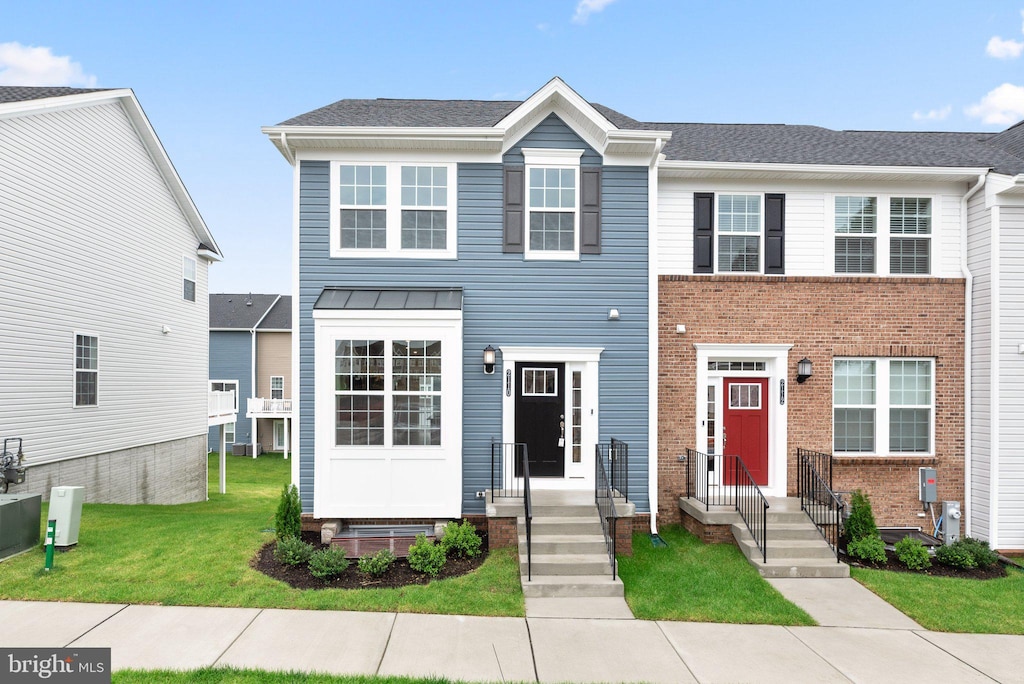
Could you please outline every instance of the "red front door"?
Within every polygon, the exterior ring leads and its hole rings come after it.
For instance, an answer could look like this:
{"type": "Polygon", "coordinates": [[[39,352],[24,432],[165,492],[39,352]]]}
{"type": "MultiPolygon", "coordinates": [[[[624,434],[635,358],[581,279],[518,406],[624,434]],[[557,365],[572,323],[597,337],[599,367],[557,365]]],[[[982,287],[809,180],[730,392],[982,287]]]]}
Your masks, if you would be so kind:
{"type": "MultiPolygon", "coordinates": [[[[764,378],[725,378],[723,382],[724,402],[723,412],[724,444],[724,454],[740,456],[757,485],[768,486],[768,410],[767,392],[768,380],[764,378]]],[[[731,464],[726,464],[723,482],[728,485],[734,484],[731,464]]]]}

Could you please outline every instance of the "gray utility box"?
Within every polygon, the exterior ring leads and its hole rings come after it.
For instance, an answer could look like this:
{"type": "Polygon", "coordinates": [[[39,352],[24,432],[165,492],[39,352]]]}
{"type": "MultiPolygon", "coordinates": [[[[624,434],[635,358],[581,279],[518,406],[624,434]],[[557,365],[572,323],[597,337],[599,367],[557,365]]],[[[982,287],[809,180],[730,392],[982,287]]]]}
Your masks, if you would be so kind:
{"type": "Polygon", "coordinates": [[[919,498],[925,504],[935,503],[937,499],[936,470],[934,468],[922,467],[919,470],[919,498]]]}
{"type": "Polygon", "coordinates": [[[961,510],[959,501],[944,501],[942,505],[942,525],[943,543],[947,545],[954,543],[960,539],[961,510]]]}
{"type": "Polygon", "coordinates": [[[10,556],[35,547],[40,542],[41,494],[1,494],[0,499],[0,559],[10,556]]]}
{"type": "Polygon", "coordinates": [[[51,488],[49,507],[49,519],[56,521],[56,527],[54,545],[58,547],[68,547],[77,544],[79,532],[82,507],[84,496],[84,487],[78,486],[63,486],[51,488]]]}

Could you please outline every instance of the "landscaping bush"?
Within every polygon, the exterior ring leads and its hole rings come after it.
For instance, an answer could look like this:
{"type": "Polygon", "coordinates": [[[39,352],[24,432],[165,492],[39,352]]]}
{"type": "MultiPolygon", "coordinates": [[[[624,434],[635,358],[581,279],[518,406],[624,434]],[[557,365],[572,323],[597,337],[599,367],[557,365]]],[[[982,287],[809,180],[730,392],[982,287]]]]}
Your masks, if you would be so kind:
{"type": "Polygon", "coordinates": [[[416,537],[416,542],[409,547],[408,556],[408,565],[414,570],[436,577],[446,562],[446,554],[443,546],[435,544],[433,540],[428,539],[425,534],[420,533],[416,537]]]}
{"type": "Polygon", "coordinates": [[[339,575],[347,569],[350,563],[346,556],[345,548],[331,546],[326,548],[315,551],[309,561],[309,570],[312,575],[320,579],[329,579],[339,575]]]}
{"type": "Polygon", "coordinates": [[[988,542],[970,537],[964,537],[956,543],[961,545],[970,551],[978,568],[984,569],[996,564],[999,558],[998,554],[989,547],[988,542]]]}
{"type": "Polygon", "coordinates": [[[939,547],[936,551],[935,558],[940,564],[964,570],[972,569],[978,566],[971,548],[958,541],[952,544],[939,547]]]}
{"type": "Polygon", "coordinates": [[[361,572],[377,577],[384,575],[390,568],[395,561],[395,556],[389,549],[382,549],[373,554],[365,554],[358,559],[358,567],[361,572]]]}
{"type": "Polygon", "coordinates": [[[895,544],[894,548],[897,558],[911,570],[922,570],[930,567],[931,563],[928,551],[921,541],[910,537],[905,537],[895,544]]]}
{"type": "Polygon", "coordinates": [[[288,537],[301,537],[301,504],[297,488],[292,483],[284,487],[275,516],[275,531],[278,539],[284,539],[288,537]]]}
{"type": "Polygon", "coordinates": [[[876,563],[884,563],[887,559],[885,551],[885,545],[881,538],[877,536],[869,536],[849,542],[847,548],[848,554],[853,557],[876,563]]]}
{"type": "Polygon", "coordinates": [[[850,515],[844,523],[844,536],[848,543],[868,537],[878,537],[878,531],[870,501],[865,493],[858,489],[851,493],[850,515]]]}
{"type": "Polygon", "coordinates": [[[294,536],[289,536],[279,540],[276,545],[274,553],[275,560],[288,565],[300,565],[309,561],[313,553],[313,546],[294,536]]]}
{"type": "Polygon", "coordinates": [[[446,555],[464,558],[470,558],[481,554],[482,540],[475,528],[469,521],[463,520],[461,524],[454,521],[450,522],[446,525],[440,542],[445,551],[446,555]]]}

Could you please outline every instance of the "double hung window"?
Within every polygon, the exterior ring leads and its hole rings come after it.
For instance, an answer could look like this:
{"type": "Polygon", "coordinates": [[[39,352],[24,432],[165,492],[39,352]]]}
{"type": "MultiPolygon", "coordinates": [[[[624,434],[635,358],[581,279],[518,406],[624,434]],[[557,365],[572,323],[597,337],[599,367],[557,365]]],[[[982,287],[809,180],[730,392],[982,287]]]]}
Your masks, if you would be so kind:
{"type": "Polygon", "coordinates": [[[382,164],[337,163],[332,167],[333,203],[331,222],[332,257],[357,256],[451,258],[455,257],[455,164],[418,164],[393,162],[382,164]]]}
{"type": "Polygon", "coordinates": [[[196,302],[196,293],[197,265],[196,260],[190,257],[183,257],[183,300],[196,302]]]}
{"type": "Polygon", "coordinates": [[[98,405],[98,338],[94,336],[76,334],[75,339],[74,406],[78,407],[98,405]]]}
{"type": "Polygon", "coordinates": [[[718,273],[759,273],[761,266],[761,246],[762,224],[761,195],[732,195],[724,194],[718,196],[717,226],[718,230],[718,273]]]}
{"type": "Polygon", "coordinates": [[[835,196],[834,201],[834,230],[835,234],[834,269],[837,274],[923,275],[931,273],[932,249],[932,199],[917,197],[835,196]]]}
{"type": "Polygon", "coordinates": [[[271,376],[271,399],[278,400],[283,399],[284,387],[283,376],[271,376]]]}
{"type": "Polygon", "coordinates": [[[541,259],[577,259],[579,255],[579,235],[580,195],[579,191],[581,150],[569,150],[523,149],[526,166],[526,211],[527,241],[525,253],[526,258],[541,259]]]}
{"type": "Polygon", "coordinates": [[[838,453],[864,454],[903,453],[928,454],[933,452],[934,413],[934,362],[930,359],[879,359],[835,359],[834,364],[833,391],[833,410],[834,450],[838,453]]]}

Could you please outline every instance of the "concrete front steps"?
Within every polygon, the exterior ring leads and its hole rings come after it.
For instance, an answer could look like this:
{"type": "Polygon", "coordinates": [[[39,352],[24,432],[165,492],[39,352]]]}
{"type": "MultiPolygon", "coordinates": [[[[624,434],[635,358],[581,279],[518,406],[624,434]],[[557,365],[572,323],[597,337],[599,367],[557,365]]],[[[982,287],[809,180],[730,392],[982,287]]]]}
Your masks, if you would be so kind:
{"type": "Polygon", "coordinates": [[[685,514],[695,518],[703,525],[728,525],[738,546],[750,563],[756,567],[762,576],[772,578],[849,578],[849,567],[844,563],[838,562],[834,553],[821,536],[813,522],[800,508],[799,499],[774,497],[768,499],[769,506],[766,529],[767,545],[767,560],[762,559],[762,555],[749,531],[737,512],[730,507],[713,507],[708,512],[696,501],[680,498],[680,507],[685,514]]]}
{"type": "Polygon", "coordinates": [[[523,592],[526,599],[543,598],[624,597],[622,581],[612,577],[612,570],[597,508],[591,492],[572,492],[535,490],[533,494],[532,543],[532,562],[528,577],[525,517],[518,518],[520,564],[523,592]]]}

